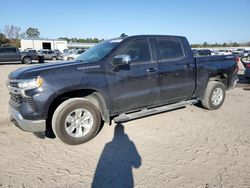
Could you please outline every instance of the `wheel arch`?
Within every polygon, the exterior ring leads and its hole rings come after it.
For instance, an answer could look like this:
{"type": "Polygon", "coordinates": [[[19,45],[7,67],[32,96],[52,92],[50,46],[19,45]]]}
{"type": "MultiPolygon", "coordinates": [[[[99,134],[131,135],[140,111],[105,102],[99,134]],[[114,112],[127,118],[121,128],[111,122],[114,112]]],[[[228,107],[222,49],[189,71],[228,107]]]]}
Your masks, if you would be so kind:
{"type": "Polygon", "coordinates": [[[23,55],[21,58],[22,63],[24,58],[29,58],[33,59],[31,56],[27,55],[23,55]]]}
{"type": "Polygon", "coordinates": [[[53,98],[53,99],[48,106],[46,124],[46,131],[52,131],[51,122],[53,115],[58,106],[63,102],[71,98],[85,98],[91,102],[95,105],[96,105],[98,109],[99,109],[101,114],[102,120],[110,124],[111,122],[110,116],[110,112],[105,99],[102,94],[98,91],[93,89],[80,89],[78,90],[74,90],[62,93],[59,95],[53,98]]]}
{"type": "Polygon", "coordinates": [[[227,90],[229,87],[229,75],[227,73],[219,72],[220,73],[216,73],[210,76],[208,82],[213,81],[217,81],[222,83],[225,87],[227,90]]]}

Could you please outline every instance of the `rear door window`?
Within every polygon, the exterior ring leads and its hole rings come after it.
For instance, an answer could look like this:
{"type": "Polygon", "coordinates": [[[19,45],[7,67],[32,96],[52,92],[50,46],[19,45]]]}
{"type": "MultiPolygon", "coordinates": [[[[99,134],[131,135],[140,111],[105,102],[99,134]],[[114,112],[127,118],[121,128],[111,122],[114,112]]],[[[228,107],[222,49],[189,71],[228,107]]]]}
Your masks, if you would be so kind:
{"type": "Polygon", "coordinates": [[[157,39],[157,43],[159,51],[158,54],[158,60],[166,60],[177,59],[185,57],[185,56],[182,45],[180,41],[176,39],[157,39]]]}
{"type": "Polygon", "coordinates": [[[5,48],[0,48],[0,54],[6,53],[5,52],[5,48]]]}
{"type": "Polygon", "coordinates": [[[16,48],[6,48],[6,53],[16,53],[17,52],[16,48]]]}

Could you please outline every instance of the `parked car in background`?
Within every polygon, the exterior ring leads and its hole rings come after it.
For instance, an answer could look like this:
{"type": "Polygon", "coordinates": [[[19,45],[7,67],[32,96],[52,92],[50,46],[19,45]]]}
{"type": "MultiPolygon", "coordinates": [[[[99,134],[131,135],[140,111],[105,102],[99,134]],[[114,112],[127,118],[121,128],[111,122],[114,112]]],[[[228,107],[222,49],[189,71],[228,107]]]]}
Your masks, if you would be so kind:
{"type": "Polygon", "coordinates": [[[58,55],[55,51],[51,50],[49,50],[43,49],[45,50],[40,50],[37,52],[41,55],[43,55],[45,60],[55,60],[62,59],[62,57],[58,55]]]}
{"type": "Polygon", "coordinates": [[[207,49],[202,49],[204,50],[198,50],[196,54],[196,55],[200,56],[204,56],[211,55],[211,50],[207,49]]]}
{"type": "Polygon", "coordinates": [[[211,55],[219,55],[219,51],[217,50],[211,50],[211,55]]]}
{"type": "Polygon", "coordinates": [[[193,55],[197,55],[198,51],[197,49],[192,49],[193,55]]]}
{"type": "Polygon", "coordinates": [[[243,53],[243,57],[248,56],[250,56],[250,50],[245,50],[243,53]]]}
{"type": "Polygon", "coordinates": [[[0,47],[0,62],[9,62],[20,61],[25,64],[31,64],[33,60],[37,60],[38,62],[42,63],[44,59],[43,55],[39,55],[36,51],[28,51],[20,52],[18,48],[14,47],[0,47]]]}
{"type": "Polygon", "coordinates": [[[247,56],[245,56],[241,57],[241,61],[244,67],[245,67],[244,76],[249,79],[250,79],[250,54],[247,56]]]}
{"type": "Polygon", "coordinates": [[[64,49],[63,52],[63,54],[69,53],[69,49],[64,49]]]}
{"type": "Polygon", "coordinates": [[[54,51],[58,56],[62,57],[62,52],[60,50],[56,49],[54,51]]]}
{"type": "Polygon", "coordinates": [[[68,61],[73,60],[79,56],[84,52],[85,52],[85,49],[80,49],[82,50],[73,51],[70,53],[66,54],[63,56],[63,60],[68,61]]]}
{"type": "Polygon", "coordinates": [[[232,52],[229,50],[219,50],[217,55],[232,55],[232,52]]]}
{"type": "Polygon", "coordinates": [[[24,52],[29,52],[36,53],[38,52],[34,49],[33,49],[27,48],[29,49],[25,49],[24,52]]]}
{"type": "Polygon", "coordinates": [[[236,55],[240,57],[242,57],[244,54],[245,49],[236,49],[238,50],[234,50],[233,49],[232,54],[236,55]]]}

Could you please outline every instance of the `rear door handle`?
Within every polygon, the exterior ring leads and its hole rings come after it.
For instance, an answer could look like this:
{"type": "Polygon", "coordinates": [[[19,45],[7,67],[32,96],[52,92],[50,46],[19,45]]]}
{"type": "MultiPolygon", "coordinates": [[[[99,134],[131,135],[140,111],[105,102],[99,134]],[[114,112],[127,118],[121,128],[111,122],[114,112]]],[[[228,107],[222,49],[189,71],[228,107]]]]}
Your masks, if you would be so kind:
{"type": "Polygon", "coordinates": [[[194,67],[190,64],[186,64],[184,67],[187,69],[192,68],[194,67]]]}
{"type": "Polygon", "coordinates": [[[150,68],[145,71],[149,72],[156,72],[158,70],[155,68],[150,68]]]}

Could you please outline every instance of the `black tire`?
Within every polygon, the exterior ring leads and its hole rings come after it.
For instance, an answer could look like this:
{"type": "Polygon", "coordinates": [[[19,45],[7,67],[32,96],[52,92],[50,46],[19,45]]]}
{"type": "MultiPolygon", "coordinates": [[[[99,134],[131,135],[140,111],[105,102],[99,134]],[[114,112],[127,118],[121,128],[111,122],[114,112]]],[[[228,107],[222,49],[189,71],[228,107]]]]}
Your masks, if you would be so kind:
{"type": "Polygon", "coordinates": [[[204,97],[203,98],[201,101],[202,106],[207,109],[211,110],[215,110],[219,108],[223,105],[225,98],[226,93],[225,92],[225,86],[221,82],[215,81],[210,81],[207,86],[204,97]],[[214,97],[216,92],[219,92],[218,97],[214,97]],[[221,92],[221,97],[220,95],[221,92]]]}
{"type": "Polygon", "coordinates": [[[52,59],[54,61],[58,60],[57,59],[57,57],[53,56],[52,59]]]}
{"type": "MultiPolygon", "coordinates": [[[[99,110],[94,104],[83,98],[74,98],[67,100],[58,106],[53,115],[52,120],[52,128],[55,135],[62,141],[67,144],[72,145],[76,145],[85,143],[94,138],[97,134],[101,127],[102,122],[101,115],[99,110]],[[80,137],[76,137],[71,135],[67,132],[66,127],[66,119],[73,111],[79,109],[84,109],[88,111],[92,116],[93,118],[92,125],[89,131],[87,134],[80,137]]],[[[75,134],[74,131],[70,134],[75,134]]],[[[75,128],[75,132],[76,130],[78,128],[75,128]]]]}
{"type": "Polygon", "coordinates": [[[67,60],[70,61],[74,60],[74,58],[70,57],[68,57],[67,60]]]}
{"type": "Polygon", "coordinates": [[[38,56],[38,62],[40,63],[44,63],[44,56],[38,56]]]}
{"type": "Polygon", "coordinates": [[[32,62],[32,58],[27,56],[28,57],[24,57],[22,60],[22,63],[25,64],[31,64],[32,62]]]}

